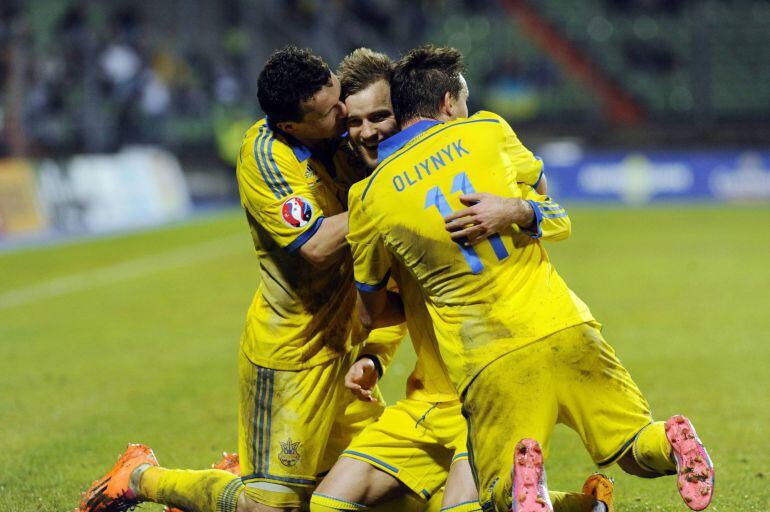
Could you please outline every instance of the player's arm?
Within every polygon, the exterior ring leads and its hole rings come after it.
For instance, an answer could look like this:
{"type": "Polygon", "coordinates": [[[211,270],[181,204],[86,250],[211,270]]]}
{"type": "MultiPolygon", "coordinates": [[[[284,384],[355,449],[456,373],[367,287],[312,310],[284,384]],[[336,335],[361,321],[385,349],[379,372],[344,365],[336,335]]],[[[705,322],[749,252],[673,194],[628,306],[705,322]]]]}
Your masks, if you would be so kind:
{"type": "Polygon", "coordinates": [[[547,181],[543,161],[532,153],[520,140],[507,121],[498,115],[490,112],[482,112],[477,115],[496,121],[499,127],[497,142],[501,157],[508,168],[512,170],[509,185],[512,189],[515,185],[528,185],[544,196],[547,192],[547,181]]]}
{"type": "Polygon", "coordinates": [[[398,294],[386,290],[364,291],[359,287],[358,293],[360,298],[358,310],[360,319],[363,326],[368,329],[375,329],[392,326],[405,322],[405,317],[403,304],[398,294]]]}
{"type": "Polygon", "coordinates": [[[504,197],[489,193],[475,193],[462,195],[459,200],[468,207],[455,212],[444,218],[446,228],[452,239],[459,242],[463,241],[470,245],[474,245],[494,234],[499,233],[515,225],[522,229],[533,229],[537,218],[532,204],[525,199],[513,197],[504,197]]]}
{"type": "Polygon", "coordinates": [[[545,241],[560,241],[568,238],[571,234],[571,221],[565,208],[547,196],[539,193],[526,186],[521,187],[530,189],[523,198],[532,206],[535,217],[535,220],[530,226],[522,227],[521,231],[529,235],[534,238],[539,238],[545,241]]]}
{"type": "Polygon", "coordinates": [[[391,261],[389,252],[384,245],[381,233],[364,209],[360,195],[365,185],[365,181],[358,183],[351,188],[349,194],[349,232],[347,238],[354,261],[354,277],[359,296],[358,309],[360,319],[365,328],[370,329],[398,324],[405,321],[401,300],[397,293],[389,292],[386,286],[390,277],[391,261]]]}
{"type": "Polygon", "coordinates": [[[461,201],[469,207],[445,217],[446,228],[453,240],[458,241],[465,240],[468,244],[473,245],[512,226],[517,226],[519,231],[526,233],[535,238],[552,241],[562,240],[569,237],[571,230],[571,223],[565,209],[546,196],[539,194],[529,186],[519,185],[523,198],[502,197],[494,194],[486,193],[467,194],[461,197],[461,201]]]}
{"type": "Polygon", "coordinates": [[[376,329],[369,331],[361,355],[348,371],[345,378],[345,385],[359,399],[365,401],[375,401],[372,395],[375,386],[382,377],[393,359],[395,352],[407,333],[406,325],[402,323],[394,326],[376,329]]]}
{"type": "MultiPolygon", "coordinates": [[[[308,186],[303,167],[286,146],[275,144],[255,144],[245,143],[242,148],[237,171],[238,182],[243,206],[278,245],[288,252],[299,254],[310,263],[320,268],[326,268],[338,261],[346,249],[347,213],[325,217],[313,190],[308,186]]],[[[264,141],[264,134],[259,134],[257,141],[264,141]]]]}
{"type": "Polygon", "coordinates": [[[348,213],[344,212],[339,214],[329,217],[323,219],[318,229],[299,249],[299,254],[306,260],[319,269],[326,269],[339,260],[346,251],[348,245],[346,239],[348,224],[348,213]]]}

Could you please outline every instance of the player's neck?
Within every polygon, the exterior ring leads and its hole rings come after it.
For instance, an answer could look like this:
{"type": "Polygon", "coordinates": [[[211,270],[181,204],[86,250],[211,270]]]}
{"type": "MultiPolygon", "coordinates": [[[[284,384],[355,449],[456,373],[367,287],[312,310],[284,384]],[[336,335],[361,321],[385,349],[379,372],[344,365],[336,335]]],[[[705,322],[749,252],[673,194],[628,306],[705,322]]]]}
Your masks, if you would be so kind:
{"type": "Polygon", "coordinates": [[[404,130],[415,124],[419,123],[421,121],[443,121],[437,118],[421,117],[415,117],[417,118],[410,119],[403,122],[400,127],[401,130],[404,130]]]}
{"type": "Polygon", "coordinates": [[[303,145],[312,151],[317,151],[325,149],[330,143],[330,139],[311,139],[299,137],[293,137],[303,145]]]}

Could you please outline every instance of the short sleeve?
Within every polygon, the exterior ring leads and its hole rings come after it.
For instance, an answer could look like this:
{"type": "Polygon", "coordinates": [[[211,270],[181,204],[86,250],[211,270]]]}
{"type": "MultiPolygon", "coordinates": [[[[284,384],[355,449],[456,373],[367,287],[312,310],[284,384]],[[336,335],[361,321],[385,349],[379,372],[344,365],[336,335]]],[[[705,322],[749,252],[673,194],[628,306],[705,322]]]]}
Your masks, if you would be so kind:
{"type": "Polygon", "coordinates": [[[373,292],[381,289],[386,286],[390,275],[391,263],[391,256],[383,241],[382,235],[373,221],[364,210],[361,196],[366,180],[358,183],[351,188],[349,194],[349,232],[347,238],[354,261],[354,278],[358,289],[363,292],[373,292]]]}
{"type": "Polygon", "coordinates": [[[277,244],[290,252],[298,250],[319,228],[325,216],[313,191],[307,183],[304,168],[306,164],[300,163],[286,144],[274,138],[268,130],[261,130],[252,143],[248,138],[244,143],[237,169],[237,177],[242,205],[277,244]]]}
{"type": "Polygon", "coordinates": [[[530,186],[536,188],[541,178],[544,169],[542,160],[536,157],[529,149],[524,146],[508,123],[502,117],[497,116],[500,122],[504,138],[504,152],[510,160],[512,168],[516,173],[516,181],[530,186]]]}

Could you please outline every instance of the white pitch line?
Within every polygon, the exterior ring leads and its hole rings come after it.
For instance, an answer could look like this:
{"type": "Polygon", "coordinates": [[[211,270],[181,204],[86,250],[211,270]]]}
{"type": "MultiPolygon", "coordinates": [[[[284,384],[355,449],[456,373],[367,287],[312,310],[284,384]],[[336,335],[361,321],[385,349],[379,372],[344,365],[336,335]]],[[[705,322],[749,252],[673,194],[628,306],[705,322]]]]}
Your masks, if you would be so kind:
{"type": "Polygon", "coordinates": [[[246,242],[244,235],[232,235],[178,249],[132,260],[101,268],[54,279],[43,283],[13,290],[0,294],[0,310],[7,309],[39,301],[133,279],[165,270],[213,260],[244,250],[246,242]]]}

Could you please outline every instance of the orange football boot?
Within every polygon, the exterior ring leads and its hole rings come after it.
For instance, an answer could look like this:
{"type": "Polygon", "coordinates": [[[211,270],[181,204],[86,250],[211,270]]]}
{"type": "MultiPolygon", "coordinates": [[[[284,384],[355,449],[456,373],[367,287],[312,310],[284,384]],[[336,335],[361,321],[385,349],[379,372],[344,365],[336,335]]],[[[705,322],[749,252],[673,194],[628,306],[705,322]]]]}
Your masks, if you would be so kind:
{"type": "Polygon", "coordinates": [[[144,464],[158,466],[158,462],[152,450],[146,445],[129,443],[126,450],[119,458],[117,462],[104,477],[94,482],[83,496],[77,512],[121,512],[129,510],[138,505],[139,500],[129,484],[132,472],[138,467],[144,464]]]}
{"type": "Polygon", "coordinates": [[[606,505],[608,512],[614,512],[613,502],[614,484],[614,479],[600,473],[594,473],[587,478],[582,488],[582,493],[590,495],[599,501],[603,502],[606,505]]]}

